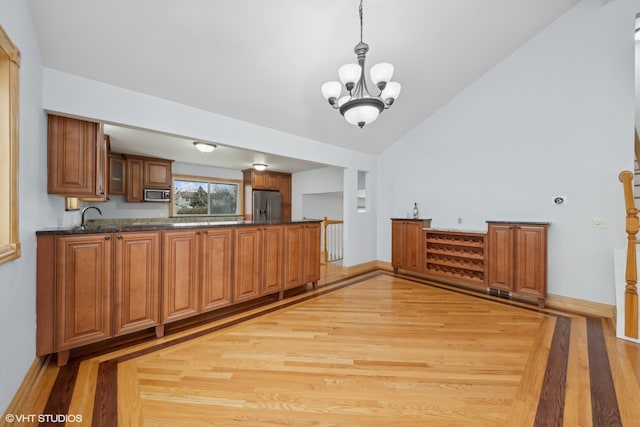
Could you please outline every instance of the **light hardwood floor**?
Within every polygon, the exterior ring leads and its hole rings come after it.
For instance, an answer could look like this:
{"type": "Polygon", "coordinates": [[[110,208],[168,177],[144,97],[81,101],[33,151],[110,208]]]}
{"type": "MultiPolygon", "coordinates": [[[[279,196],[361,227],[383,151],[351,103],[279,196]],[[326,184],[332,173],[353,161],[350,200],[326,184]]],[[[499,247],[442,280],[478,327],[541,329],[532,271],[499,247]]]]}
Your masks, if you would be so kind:
{"type": "MultiPolygon", "coordinates": [[[[292,295],[281,301],[267,301],[261,306],[174,332],[161,339],[150,338],[108,353],[73,358],[63,369],[50,362],[42,371],[22,413],[81,415],[83,426],[344,426],[640,426],[640,346],[615,338],[610,320],[548,310],[424,281],[376,271],[345,279],[342,268],[324,265],[320,288],[292,295]]],[[[39,424],[21,421],[20,426],[39,424]]]]}

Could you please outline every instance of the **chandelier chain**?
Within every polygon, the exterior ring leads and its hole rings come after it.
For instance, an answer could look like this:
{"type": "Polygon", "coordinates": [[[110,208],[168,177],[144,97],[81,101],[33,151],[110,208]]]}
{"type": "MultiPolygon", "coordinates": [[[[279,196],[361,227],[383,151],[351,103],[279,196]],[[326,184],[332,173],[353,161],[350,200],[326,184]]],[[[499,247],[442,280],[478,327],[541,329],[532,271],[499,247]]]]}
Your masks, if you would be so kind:
{"type": "Polygon", "coordinates": [[[359,10],[360,26],[360,41],[362,44],[363,40],[363,0],[360,0],[359,10]]]}

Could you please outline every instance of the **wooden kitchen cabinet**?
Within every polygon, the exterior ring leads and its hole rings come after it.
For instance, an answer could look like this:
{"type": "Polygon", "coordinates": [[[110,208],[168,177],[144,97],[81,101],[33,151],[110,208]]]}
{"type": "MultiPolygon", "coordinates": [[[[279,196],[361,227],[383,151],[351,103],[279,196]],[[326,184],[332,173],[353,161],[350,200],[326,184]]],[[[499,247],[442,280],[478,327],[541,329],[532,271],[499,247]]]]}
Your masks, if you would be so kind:
{"type": "Polygon", "coordinates": [[[546,297],[547,255],[547,235],[548,223],[488,222],[488,286],[495,289],[536,298],[540,307],[544,307],[546,297]]]}
{"type": "Polygon", "coordinates": [[[223,228],[219,229],[199,229],[163,232],[163,322],[169,322],[189,317],[194,315],[226,306],[232,304],[232,252],[231,248],[233,233],[233,228],[223,228]]]}
{"type": "Polygon", "coordinates": [[[290,174],[282,173],[278,175],[278,189],[281,195],[281,216],[282,220],[291,220],[292,202],[292,178],[290,174]]]}
{"type": "Polygon", "coordinates": [[[158,232],[131,232],[66,235],[39,235],[37,243],[37,318],[36,351],[38,356],[58,352],[58,365],[66,364],[71,349],[159,324],[160,241],[158,232]]]}
{"type": "Polygon", "coordinates": [[[395,274],[400,269],[421,273],[425,271],[425,247],[423,239],[423,228],[430,228],[431,219],[398,219],[392,218],[392,265],[395,274]]]}
{"type": "MultiPolygon", "coordinates": [[[[57,314],[55,319],[56,341],[55,347],[58,352],[105,339],[111,336],[111,306],[112,242],[110,234],[93,234],[78,236],[61,236],[56,239],[55,248],[56,257],[55,264],[56,277],[55,282],[56,294],[55,305],[57,314]]],[[[63,359],[68,359],[68,353],[64,353],[63,359]]]]}
{"type": "Polygon", "coordinates": [[[236,233],[235,244],[235,274],[234,289],[235,295],[234,302],[240,302],[245,301],[282,290],[283,280],[283,265],[284,231],[282,225],[269,226],[239,227],[236,233]]]}
{"type": "Polygon", "coordinates": [[[243,182],[245,198],[244,209],[244,218],[247,220],[252,220],[253,211],[252,210],[252,204],[253,200],[252,195],[252,190],[268,190],[279,191],[281,195],[281,220],[291,220],[291,197],[292,191],[291,174],[289,173],[270,171],[257,171],[253,169],[248,169],[243,171],[243,182]]]}
{"type": "Polygon", "coordinates": [[[285,277],[284,288],[287,289],[299,286],[311,282],[315,289],[320,278],[320,263],[321,229],[320,223],[312,223],[304,224],[297,223],[285,225],[285,277]]]}
{"type": "Polygon", "coordinates": [[[101,124],[87,121],[53,115],[48,115],[48,193],[53,194],[85,198],[92,201],[101,201],[106,200],[106,183],[107,151],[106,142],[103,137],[101,124]]]}
{"type": "Polygon", "coordinates": [[[161,237],[159,232],[126,232],[122,233],[115,233],[114,250],[114,336],[123,334],[156,326],[160,324],[160,266],[161,237]]]}
{"type": "Polygon", "coordinates": [[[171,173],[172,161],[170,160],[131,155],[125,155],[126,161],[126,202],[144,202],[144,188],[171,189],[171,173]]]}
{"type": "Polygon", "coordinates": [[[110,195],[126,195],[126,162],[123,157],[115,156],[109,156],[108,180],[109,184],[108,193],[110,195]]]}
{"type": "Polygon", "coordinates": [[[163,270],[162,283],[163,305],[162,319],[163,323],[169,322],[193,316],[199,313],[199,304],[200,258],[198,248],[198,242],[199,230],[184,230],[180,231],[169,231],[163,232],[163,249],[162,260],[163,270]]]}
{"type": "Polygon", "coordinates": [[[144,188],[152,188],[167,189],[171,187],[171,169],[172,161],[161,159],[144,159],[144,172],[143,176],[144,188]]]}
{"type": "Polygon", "coordinates": [[[234,229],[230,228],[223,228],[221,229],[209,229],[202,230],[201,239],[201,290],[200,294],[201,300],[200,311],[205,312],[229,305],[233,302],[232,287],[232,242],[234,229]]]}

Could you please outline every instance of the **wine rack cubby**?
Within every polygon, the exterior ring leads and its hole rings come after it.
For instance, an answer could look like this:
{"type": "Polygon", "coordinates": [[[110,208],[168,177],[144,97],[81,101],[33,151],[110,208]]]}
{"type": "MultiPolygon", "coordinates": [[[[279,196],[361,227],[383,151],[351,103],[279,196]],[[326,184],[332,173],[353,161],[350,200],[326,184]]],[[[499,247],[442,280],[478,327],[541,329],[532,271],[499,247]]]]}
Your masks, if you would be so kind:
{"type": "Polygon", "coordinates": [[[430,229],[424,231],[424,240],[426,247],[425,256],[426,264],[426,273],[436,275],[480,285],[485,284],[485,240],[486,234],[473,232],[447,231],[430,229]]]}

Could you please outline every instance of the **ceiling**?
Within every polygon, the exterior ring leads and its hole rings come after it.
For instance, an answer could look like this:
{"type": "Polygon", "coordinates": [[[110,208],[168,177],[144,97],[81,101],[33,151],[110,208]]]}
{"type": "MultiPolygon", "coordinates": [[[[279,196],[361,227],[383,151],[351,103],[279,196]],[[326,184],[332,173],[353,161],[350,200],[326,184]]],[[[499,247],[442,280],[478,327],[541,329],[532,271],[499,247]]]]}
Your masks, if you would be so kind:
{"type": "MultiPolygon", "coordinates": [[[[402,83],[402,92],[391,109],[383,112],[377,121],[361,129],[348,124],[322,97],[320,87],[325,81],[337,80],[337,67],[357,60],[352,48],[359,40],[358,0],[134,0],[28,0],[44,66],[322,142],[372,154],[379,154],[575,4],[574,0],[364,0],[363,40],[370,45],[366,69],[379,62],[391,62],[395,67],[394,80],[402,83]]],[[[250,153],[242,162],[246,162],[256,153],[250,153]]]]}

